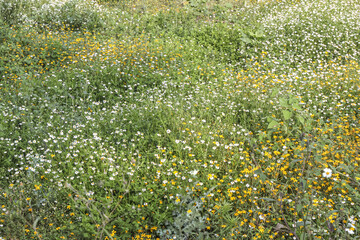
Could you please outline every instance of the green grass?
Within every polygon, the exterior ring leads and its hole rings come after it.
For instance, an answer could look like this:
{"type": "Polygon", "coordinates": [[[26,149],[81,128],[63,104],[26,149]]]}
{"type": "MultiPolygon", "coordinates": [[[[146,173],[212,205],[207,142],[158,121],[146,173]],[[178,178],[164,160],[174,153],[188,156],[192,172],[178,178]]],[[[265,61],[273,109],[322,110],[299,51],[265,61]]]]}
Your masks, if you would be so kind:
{"type": "Polygon", "coordinates": [[[203,0],[183,1],[101,1],[79,0],[62,1],[0,0],[0,202],[1,208],[0,237],[7,239],[299,239],[356,239],[359,227],[360,149],[359,14],[360,5],[353,0],[321,1],[207,1],[203,0]]]}

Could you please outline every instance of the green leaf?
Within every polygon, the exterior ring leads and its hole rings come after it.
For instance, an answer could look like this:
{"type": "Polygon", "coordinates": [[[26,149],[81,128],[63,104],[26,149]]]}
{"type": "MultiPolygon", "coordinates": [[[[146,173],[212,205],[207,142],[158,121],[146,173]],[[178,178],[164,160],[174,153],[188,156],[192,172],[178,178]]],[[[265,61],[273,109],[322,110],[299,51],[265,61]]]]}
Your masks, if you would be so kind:
{"type": "Polygon", "coordinates": [[[261,169],[257,169],[259,170],[254,171],[254,173],[259,175],[261,180],[264,181],[267,179],[267,176],[263,173],[261,169]]]}
{"type": "Polygon", "coordinates": [[[305,240],[306,238],[305,232],[302,232],[300,236],[300,238],[301,240],[305,240]]]}
{"type": "Polygon", "coordinates": [[[295,159],[297,160],[293,160],[290,164],[291,167],[296,163],[304,160],[302,159],[295,159]]]}
{"type": "Polygon", "coordinates": [[[299,212],[300,212],[303,207],[301,204],[297,204],[296,207],[296,211],[299,212]]]}
{"type": "Polygon", "coordinates": [[[292,112],[286,110],[282,111],[282,112],[285,119],[286,120],[290,119],[292,116],[293,115],[292,112]]]}
{"type": "Polygon", "coordinates": [[[287,135],[288,131],[288,128],[286,124],[284,124],[282,128],[282,129],[287,135]]]}
{"type": "Polygon", "coordinates": [[[276,96],[278,94],[279,90],[280,89],[276,88],[272,90],[271,97],[272,98],[276,96]]]}
{"type": "Polygon", "coordinates": [[[262,29],[258,30],[257,30],[254,35],[254,37],[258,38],[262,38],[264,35],[264,33],[262,29]]]}
{"type": "Polygon", "coordinates": [[[302,110],[301,106],[300,106],[296,103],[291,105],[293,106],[292,107],[297,110],[299,111],[302,110]]]}
{"type": "Polygon", "coordinates": [[[279,100],[280,106],[287,108],[289,107],[289,106],[286,99],[284,98],[280,98],[279,100]]]}
{"type": "Polygon", "coordinates": [[[303,125],[305,124],[305,120],[302,116],[298,115],[296,116],[300,123],[303,125]]]}
{"type": "Polygon", "coordinates": [[[305,221],[307,222],[302,221],[300,222],[296,222],[296,227],[307,225],[310,225],[312,223],[309,221],[305,221]]]}
{"type": "Polygon", "coordinates": [[[227,3],[226,2],[225,7],[229,8],[227,9],[233,8],[233,5],[231,3],[227,3]]]}
{"type": "Polygon", "coordinates": [[[250,38],[245,34],[243,32],[243,35],[241,39],[243,42],[250,44],[252,42],[250,38]]]}
{"type": "Polygon", "coordinates": [[[3,124],[0,124],[0,137],[5,136],[5,132],[6,128],[1,125],[3,124]]]}
{"type": "Polygon", "coordinates": [[[36,228],[38,222],[41,218],[39,215],[34,222],[33,225],[33,229],[37,229],[36,228]]]}
{"type": "Polygon", "coordinates": [[[289,99],[289,103],[293,105],[293,104],[298,102],[297,98],[292,95],[290,95],[289,99]]]}
{"type": "Polygon", "coordinates": [[[269,123],[268,128],[269,129],[274,129],[278,128],[279,124],[277,121],[273,120],[273,121],[269,123]]]}
{"type": "Polygon", "coordinates": [[[305,129],[306,131],[310,131],[312,129],[311,125],[305,124],[305,129]]]}

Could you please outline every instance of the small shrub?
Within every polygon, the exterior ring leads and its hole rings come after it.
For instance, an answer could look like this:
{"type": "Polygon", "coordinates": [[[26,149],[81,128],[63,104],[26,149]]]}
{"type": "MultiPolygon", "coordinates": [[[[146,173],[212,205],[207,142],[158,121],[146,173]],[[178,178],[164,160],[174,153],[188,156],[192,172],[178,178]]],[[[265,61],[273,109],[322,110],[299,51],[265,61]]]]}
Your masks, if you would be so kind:
{"type": "Polygon", "coordinates": [[[91,30],[91,31],[98,27],[102,27],[103,24],[100,17],[98,12],[94,9],[92,9],[85,5],[87,3],[76,0],[70,0],[65,3],[60,10],[60,14],[58,17],[59,22],[63,23],[67,26],[72,29],[83,29],[85,28],[91,30]]]}
{"type": "Polygon", "coordinates": [[[10,25],[16,24],[17,23],[21,21],[23,16],[21,13],[24,8],[26,1],[22,0],[0,0],[0,18],[6,23],[10,25]]]}
{"type": "Polygon", "coordinates": [[[74,30],[87,29],[91,31],[104,26],[104,22],[101,15],[102,13],[99,5],[94,2],[90,1],[78,0],[69,0],[62,2],[49,2],[38,6],[34,6],[34,10],[30,19],[29,20],[30,22],[34,21],[38,24],[57,29],[65,27],[74,30]]]}
{"type": "Polygon", "coordinates": [[[165,222],[163,227],[157,231],[161,239],[170,239],[168,238],[177,239],[210,239],[211,233],[206,231],[206,222],[209,215],[208,213],[204,211],[202,198],[205,199],[205,196],[194,198],[189,196],[194,192],[190,191],[187,196],[178,196],[181,200],[178,204],[178,208],[173,211],[173,219],[165,222]]]}

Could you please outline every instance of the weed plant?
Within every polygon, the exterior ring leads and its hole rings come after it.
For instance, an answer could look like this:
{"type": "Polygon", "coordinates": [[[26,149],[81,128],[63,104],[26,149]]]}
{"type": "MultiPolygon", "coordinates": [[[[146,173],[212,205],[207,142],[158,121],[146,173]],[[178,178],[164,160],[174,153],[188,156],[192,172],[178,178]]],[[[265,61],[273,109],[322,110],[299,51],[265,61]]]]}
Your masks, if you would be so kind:
{"type": "Polygon", "coordinates": [[[281,0],[277,1],[223,0],[160,1],[150,0],[109,1],[75,0],[0,0],[0,224],[0,237],[6,239],[295,239],[357,239],[359,234],[360,202],[360,99],[360,71],[359,58],[360,4],[354,0],[281,0]]]}

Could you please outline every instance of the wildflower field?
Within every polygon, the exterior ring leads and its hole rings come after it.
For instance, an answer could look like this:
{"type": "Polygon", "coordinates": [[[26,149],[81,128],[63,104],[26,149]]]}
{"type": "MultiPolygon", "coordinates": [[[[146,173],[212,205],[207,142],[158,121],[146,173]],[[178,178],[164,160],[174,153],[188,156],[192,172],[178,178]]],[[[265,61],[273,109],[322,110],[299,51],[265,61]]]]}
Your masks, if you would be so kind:
{"type": "Polygon", "coordinates": [[[183,240],[206,239],[360,239],[360,1],[354,0],[113,0],[0,0],[0,239],[178,239],[183,240]]]}

